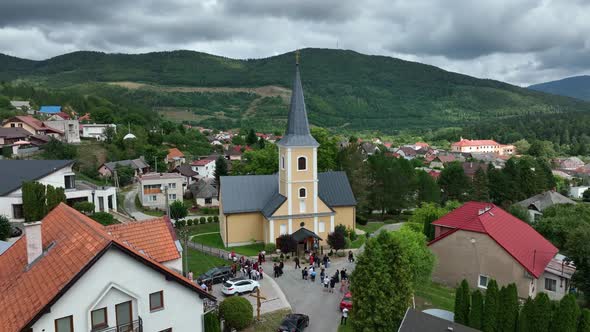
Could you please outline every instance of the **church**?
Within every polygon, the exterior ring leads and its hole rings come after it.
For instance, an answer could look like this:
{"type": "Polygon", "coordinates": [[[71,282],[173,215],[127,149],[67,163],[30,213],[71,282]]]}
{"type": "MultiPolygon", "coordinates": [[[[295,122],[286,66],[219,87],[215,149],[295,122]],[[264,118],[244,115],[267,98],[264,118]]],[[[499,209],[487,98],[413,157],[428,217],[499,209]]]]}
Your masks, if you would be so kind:
{"type": "Polygon", "coordinates": [[[220,233],[226,247],[245,245],[253,242],[274,243],[280,235],[290,234],[307,249],[316,243],[325,245],[328,234],[334,230],[335,226],[341,224],[349,228],[355,229],[355,211],[356,201],[345,172],[317,172],[317,152],[319,144],[310,133],[299,69],[299,65],[297,61],[287,124],[287,129],[282,139],[278,142],[279,166],[278,173],[266,175],[226,176],[220,177],[220,233]]]}

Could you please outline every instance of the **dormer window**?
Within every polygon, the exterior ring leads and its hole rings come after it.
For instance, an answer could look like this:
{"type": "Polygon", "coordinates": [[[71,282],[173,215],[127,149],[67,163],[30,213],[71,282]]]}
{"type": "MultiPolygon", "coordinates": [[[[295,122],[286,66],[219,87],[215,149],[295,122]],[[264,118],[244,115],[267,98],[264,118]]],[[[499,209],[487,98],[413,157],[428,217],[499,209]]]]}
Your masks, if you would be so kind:
{"type": "Polygon", "coordinates": [[[300,158],[299,156],[297,161],[298,163],[298,171],[303,171],[307,170],[307,161],[306,157],[301,156],[300,158]]]}

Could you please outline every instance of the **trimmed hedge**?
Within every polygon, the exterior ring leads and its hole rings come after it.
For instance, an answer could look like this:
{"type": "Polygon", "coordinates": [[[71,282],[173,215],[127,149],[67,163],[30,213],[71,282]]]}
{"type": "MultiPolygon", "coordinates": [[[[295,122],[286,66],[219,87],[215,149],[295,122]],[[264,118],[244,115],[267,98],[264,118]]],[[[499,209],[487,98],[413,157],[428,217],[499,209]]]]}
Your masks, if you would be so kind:
{"type": "Polygon", "coordinates": [[[213,222],[218,223],[219,222],[219,218],[216,214],[213,218],[213,222]]]}
{"type": "Polygon", "coordinates": [[[235,296],[224,299],[219,306],[219,312],[220,316],[224,319],[228,327],[238,329],[236,330],[241,330],[247,327],[252,323],[253,319],[253,307],[247,299],[238,296],[235,296]]]}
{"type": "Polygon", "coordinates": [[[207,217],[207,222],[210,223],[213,221],[213,217],[212,216],[208,216],[210,217],[207,217]]]}
{"type": "Polygon", "coordinates": [[[360,225],[366,225],[368,221],[369,220],[365,217],[361,215],[357,215],[356,218],[356,223],[360,225]]]}

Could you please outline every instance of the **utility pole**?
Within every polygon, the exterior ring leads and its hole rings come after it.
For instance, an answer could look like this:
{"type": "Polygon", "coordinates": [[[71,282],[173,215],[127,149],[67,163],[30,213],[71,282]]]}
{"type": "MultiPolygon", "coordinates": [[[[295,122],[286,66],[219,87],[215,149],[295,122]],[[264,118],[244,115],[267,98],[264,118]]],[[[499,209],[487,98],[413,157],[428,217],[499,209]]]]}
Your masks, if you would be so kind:
{"type": "Polygon", "coordinates": [[[155,172],[157,173],[158,172],[157,169],[157,157],[154,157],[155,165],[155,172]]]}
{"type": "Polygon", "coordinates": [[[169,201],[168,194],[168,186],[166,185],[164,185],[165,196],[166,214],[169,219],[170,217],[169,201]]]}

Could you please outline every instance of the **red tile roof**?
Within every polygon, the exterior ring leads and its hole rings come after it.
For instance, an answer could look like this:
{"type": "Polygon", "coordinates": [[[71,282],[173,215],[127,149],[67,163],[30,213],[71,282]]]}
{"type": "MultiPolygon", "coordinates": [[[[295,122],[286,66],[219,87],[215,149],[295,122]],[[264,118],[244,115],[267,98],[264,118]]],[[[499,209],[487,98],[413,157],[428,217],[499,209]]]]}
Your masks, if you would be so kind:
{"type": "Polygon", "coordinates": [[[497,146],[501,145],[501,144],[493,140],[476,140],[462,139],[458,142],[456,142],[452,143],[452,146],[458,146],[462,147],[467,146],[497,146]]]}
{"type": "Polygon", "coordinates": [[[210,159],[206,158],[204,159],[196,160],[191,163],[191,165],[196,166],[204,166],[212,162],[215,162],[215,160],[210,159]]]}
{"type": "Polygon", "coordinates": [[[31,116],[15,116],[5,121],[6,122],[21,122],[26,124],[33,128],[35,130],[41,130],[53,132],[60,134],[63,134],[63,132],[45,125],[43,122],[31,116]]]}
{"type": "Polygon", "coordinates": [[[42,236],[44,255],[28,267],[27,261],[26,236],[22,237],[0,256],[0,317],[2,323],[2,331],[17,332],[32,324],[68,289],[73,285],[80,276],[110,248],[116,248],[164,274],[168,278],[177,282],[205,297],[214,298],[184,277],[122,241],[108,234],[103,226],[72,208],[62,203],[48,214],[42,221],[42,236]]]}
{"type": "Polygon", "coordinates": [[[184,154],[177,148],[170,148],[167,156],[167,159],[182,158],[184,157],[184,154]]]}
{"type": "Polygon", "coordinates": [[[482,202],[468,202],[432,223],[431,224],[455,229],[440,236],[429,243],[430,245],[443,239],[458,230],[470,231],[487,234],[493,239],[517,261],[531,274],[537,278],[543,273],[545,268],[554,256],[558,253],[558,249],[526,223],[493,204],[482,202]]]}
{"type": "Polygon", "coordinates": [[[423,147],[424,148],[428,148],[429,146],[429,144],[424,142],[417,142],[416,141],[415,146],[423,147]]]}
{"type": "Polygon", "coordinates": [[[172,228],[167,225],[171,222],[165,217],[123,224],[110,225],[105,228],[106,232],[115,238],[127,243],[134,248],[141,250],[155,260],[160,263],[180,258],[180,254],[175,244],[176,236],[172,228]]]}
{"type": "Polygon", "coordinates": [[[63,119],[66,119],[64,120],[70,119],[70,115],[64,112],[57,112],[59,113],[54,114],[59,116],[63,119]]]}

